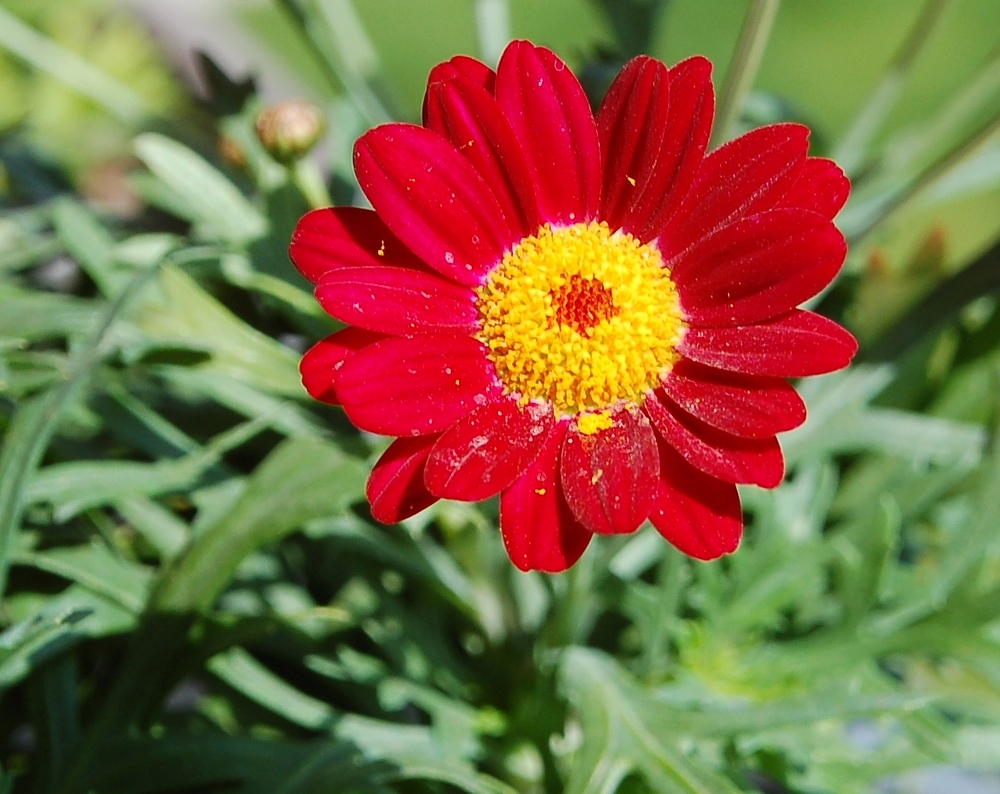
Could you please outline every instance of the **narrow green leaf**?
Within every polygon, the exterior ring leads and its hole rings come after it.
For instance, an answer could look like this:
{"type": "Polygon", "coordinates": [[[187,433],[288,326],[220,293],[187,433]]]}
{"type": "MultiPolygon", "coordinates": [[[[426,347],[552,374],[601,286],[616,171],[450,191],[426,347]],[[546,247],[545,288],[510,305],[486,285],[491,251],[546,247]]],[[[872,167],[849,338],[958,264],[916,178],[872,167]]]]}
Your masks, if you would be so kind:
{"type": "Polygon", "coordinates": [[[133,278],[128,287],[106,310],[101,323],[88,341],[73,353],[70,362],[70,374],[65,382],[39,397],[20,406],[5,434],[0,454],[0,595],[5,591],[10,554],[26,503],[24,491],[41,462],[50,440],[55,432],[60,412],[70,403],[89,370],[99,361],[104,338],[131,296],[142,288],[152,271],[148,271],[133,278]]]}
{"type": "Polygon", "coordinates": [[[0,691],[18,683],[34,669],[83,639],[121,633],[133,629],[136,624],[134,615],[117,604],[82,587],[74,584],[57,596],[51,599],[40,612],[0,634],[0,691]]]}
{"type": "Polygon", "coordinates": [[[193,279],[178,268],[164,266],[159,284],[161,292],[160,296],[151,296],[135,309],[132,319],[136,326],[149,337],[146,343],[150,348],[172,346],[204,351],[211,354],[211,360],[194,366],[201,369],[211,370],[251,385],[264,392],[286,396],[302,397],[305,393],[301,385],[298,369],[298,356],[288,348],[244,322],[208,293],[193,279]]]}
{"type": "Polygon", "coordinates": [[[187,545],[189,534],[188,525],[174,514],[153,500],[140,496],[130,496],[115,501],[113,505],[115,509],[158,553],[163,561],[171,560],[187,545]]]}
{"type": "Polygon", "coordinates": [[[311,519],[334,515],[363,497],[366,472],[360,463],[347,457],[334,445],[315,439],[296,439],[284,442],[254,471],[244,493],[222,519],[199,536],[162,583],[155,599],[155,609],[171,612],[185,612],[206,609],[222,591],[240,562],[254,550],[276,542],[311,519]]]}
{"type": "Polygon", "coordinates": [[[0,5],[0,45],[35,68],[50,75],[70,88],[91,99],[125,124],[136,125],[149,114],[150,110],[144,98],[130,87],[109,76],[87,60],[34,30],[0,5]]]}
{"type": "Polygon", "coordinates": [[[189,216],[204,234],[232,243],[245,244],[265,234],[267,230],[267,221],[229,180],[200,156],[180,143],[156,133],[144,133],[135,139],[135,149],[138,156],[152,172],[182,199],[189,212],[189,216]]]}
{"type": "Polygon", "coordinates": [[[36,773],[48,790],[52,787],[78,741],[79,725],[76,658],[69,654],[63,655],[40,667],[28,681],[27,694],[29,709],[36,734],[38,765],[36,773]]]}
{"type": "Polygon", "coordinates": [[[115,298],[127,284],[132,274],[115,267],[114,256],[115,240],[87,209],[73,199],[61,198],[52,203],[52,219],[57,235],[68,252],[97,285],[101,293],[108,298],[115,298]]]}
{"type": "Polygon", "coordinates": [[[0,316],[0,336],[32,341],[81,336],[91,332],[100,320],[101,312],[106,305],[99,301],[58,294],[24,290],[0,285],[0,304],[4,305],[0,316]]]}
{"type": "Polygon", "coordinates": [[[832,156],[852,177],[864,161],[869,146],[896,105],[915,61],[930,37],[950,0],[926,0],[920,15],[897,52],[887,66],[877,87],[843,137],[832,156]]]}
{"type": "Polygon", "coordinates": [[[24,496],[27,503],[45,502],[53,505],[55,522],[61,523],[87,509],[130,496],[154,496],[191,487],[205,471],[219,462],[225,453],[244,444],[266,427],[266,420],[259,419],[238,426],[214,438],[205,447],[178,459],[166,459],[151,463],[128,461],[82,461],[54,464],[40,469],[25,489],[24,496]]]}
{"type": "Polygon", "coordinates": [[[255,702],[287,720],[310,730],[324,730],[332,724],[336,712],[329,705],[299,691],[269,670],[242,648],[235,648],[211,658],[207,664],[208,669],[223,681],[255,702]]]}
{"type": "Polygon", "coordinates": [[[94,543],[85,545],[55,548],[45,551],[19,551],[11,559],[14,564],[31,566],[70,580],[91,591],[107,598],[136,614],[142,613],[152,580],[152,571],[144,566],[128,562],[116,556],[105,545],[94,543]]]}
{"type": "Polygon", "coordinates": [[[632,771],[640,772],[654,790],[663,794],[736,794],[739,790],[732,782],[704,766],[697,759],[686,756],[678,747],[683,735],[665,719],[652,726],[648,720],[648,698],[613,659],[593,650],[575,647],[564,652],[560,665],[560,686],[581,721],[583,745],[574,758],[565,794],[596,794],[613,791],[624,776],[632,771]]]}
{"type": "Polygon", "coordinates": [[[394,778],[428,780],[451,784],[471,794],[515,794],[515,790],[495,778],[477,772],[471,764],[448,756],[426,726],[396,724],[348,713],[336,724],[335,733],[339,738],[355,743],[371,761],[387,761],[397,767],[394,778]]]}
{"type": "Polygon", "coordinates": [[[165,794],[183,791],[232,791],[241,794],[328,794],[339,792],[372,790],[387,779],[392,770],[388,765],[365,763],[356,748],[345,742],[319,741],[306,743],[234,737],[210,734],[169,735],[156,739],[120,739],[108,745],[91,786],[94,791],[122,794],[165,794]]]}

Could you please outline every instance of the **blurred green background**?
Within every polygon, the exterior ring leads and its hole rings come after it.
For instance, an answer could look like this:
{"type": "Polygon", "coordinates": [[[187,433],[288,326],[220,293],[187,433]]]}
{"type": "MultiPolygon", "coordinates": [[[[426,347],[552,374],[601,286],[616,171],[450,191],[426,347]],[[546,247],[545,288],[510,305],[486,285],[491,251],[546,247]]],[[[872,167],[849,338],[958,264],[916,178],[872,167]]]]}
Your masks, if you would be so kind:
{"type": "Polygon", "coordinates": [[[738,554],[706,565],[686,559],[647,526],[631,536],[599,538],[572,572],[552,577],[515,571],[498,537],[496,504],[441,504],[392,528],[376,524],[368,513],[363,482],[387,441],[354,430],[339,409],[307,399],[296,372],[301,351],[339,326],[322,312],[285,255],[295,222],[310,206],[363,201],[350,168],[352,140],[380,120],[416,120],[428,69],[457,53],[497,52],[508,34],[552,46],[578,71],[595,100],[624,60],[642,49],[671,63],[698,52],[713,58],[720,96],[749,11],[778,5],[763,0],[0,0],[0,794],[326,794],[343,791],[412,794],[808,794],[996,792],[1000,764],[1000,311],[1000,5],[993,0],[784,0],[732,132],[792,119],[812,126],[814,153],[839,156],[854,178],[854,195],[838,220],[852,246],[843,276],[814,306],[857,332],[863,350],[850,370],[799,384],[811,412],[805,427],[781,437],[790,476],[776,491],[741,488],[748,530],[738,554]],[[260,109],[303,94],[327,114],[329,134],[310,156],[289,166],[272,158],[253,132],[260,109]],[[885,72],[923,14],[941,12],[893,94],[885,72]],[[881,121],[868,137],[858,117],[864,107],[881,121]]]}

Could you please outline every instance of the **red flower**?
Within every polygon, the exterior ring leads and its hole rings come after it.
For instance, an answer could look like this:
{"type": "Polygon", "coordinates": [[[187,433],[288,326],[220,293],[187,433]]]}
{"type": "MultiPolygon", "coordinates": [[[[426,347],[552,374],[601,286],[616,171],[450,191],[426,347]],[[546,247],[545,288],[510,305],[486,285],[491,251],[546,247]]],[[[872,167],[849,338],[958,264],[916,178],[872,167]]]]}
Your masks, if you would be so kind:
{"type": "Polygon", "coordinates": [[[424,125],[387,124],[367,132],[354,147],[357,178],[376,211],[348,208],[317,210],[301,219],[290,253],[326,311],[350,326],[318,343],[301,361],[304,385],[315,398],[340,405],[362,430],[397,437],[375,466],[367,488],[373,515],[383,522],[396,522],[443,498],[476,501],[500,494],[500,527],[511,559],[522,570],[564,571],[578,559],[594,534],[632,533],[648,518],[666,539],[693,558],[710,559],[737,549],[743,527],[736,482],[773,488],[783,479],[784,461],[775,434],[799,426],[807,415],[802,401],[786,380],[846,367],[857,348],[852,336],[830,320],[796,307],[834,279],[846,255],[845,239],[831,221],[848,197],[849,182],[833,161],[807,157],[807,127],[785,123],[754,130],[705,156],[715,107],[709,60],[694,56],[670,69],[649,57],[637,57],[619,73],[595,118],[577,78],[553,52],[520,40],[507,47],[497,71],[461,55],[431,71],[424,107],[424,125]]]}

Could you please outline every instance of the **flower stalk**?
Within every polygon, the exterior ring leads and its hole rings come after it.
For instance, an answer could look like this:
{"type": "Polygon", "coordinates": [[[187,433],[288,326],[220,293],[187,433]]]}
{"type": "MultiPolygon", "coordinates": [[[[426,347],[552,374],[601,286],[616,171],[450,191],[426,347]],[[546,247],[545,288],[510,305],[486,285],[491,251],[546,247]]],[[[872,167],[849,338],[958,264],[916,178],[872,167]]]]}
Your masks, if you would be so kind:
{"type": "Polygon", "coordinates": [[[718,104],[716,124],[713,130],[710,148],[715,148],[728,140],[746,97],[753,85],[780,5],[780,0],[752,0],[743,24],[732,60],[729,67],[718,104]]]}

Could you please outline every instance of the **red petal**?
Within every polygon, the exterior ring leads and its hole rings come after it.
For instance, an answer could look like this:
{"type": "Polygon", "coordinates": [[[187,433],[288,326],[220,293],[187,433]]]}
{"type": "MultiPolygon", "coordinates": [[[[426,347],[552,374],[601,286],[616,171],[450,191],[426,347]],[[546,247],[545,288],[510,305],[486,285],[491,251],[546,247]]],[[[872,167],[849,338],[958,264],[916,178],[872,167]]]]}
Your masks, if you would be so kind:
{"type": "Polygon", "coordinates": [[[430,333],[412,337],[392,337],[367,347],[347,360],[339,372],[336,385],[338,394],[351,421],[361,429],[384,435],[425,435],[443,431],[476,408],[495,399],[501,388],[484,346],[472,337],[441,333],[430,333]]]}
{"type": "Polygon", "coordinates": [[[806,419],[806,406],[793,387],[780,378],[767,378],[728,372],[702,365],[686,359],[680,359],[662,381],[664,391],[679,405],[697,418],[714,427],[737,436],[756,438],[770,437],[801,425],[806,419]]]}
{"type": "Polygon", "coordinates": [[[730,483],[750,483],[773,489],[780,483],[784,474],[784,461],[776,438],[751,439],[735,436],[714,428],[695,418],[676,405],[666,394],[658,390],[643,403],[656,431],[690,463],[707,474],[730,483]]]}
{"type": "Polygon", "coordinates": [[[798,177],[806,157],[809,129],[800,124],[777,124],[756,129],[727,143],[713,152],[703,161],[694,184],[681,209],[668,224],[659,237],[659,246],[665,260],[673,259],[700,240],[726,226],[773,207],[787,193],[798,177]]]}
{"type": "Polygon", "coordinates": [[[421,268],[426,266],[393,235],[376,213],[370,210],[352,207],[314,209],[301,218],[293,234],[289,250],[289,256],[301,274],[313,283],[317,283],[324,274],[339,267],[374,265],[394,265],[421,268]]]}
{"type": "Polygon", "coordinates": [[[629,533],[635,531],[647,517],[652,504],[659,467],[656,436],[646,416],[637,407],[619,410],[613,417],[614,425],[591,435],[581,433],[575,422],[571,425],[563,444],[560,466],[561,478],[567,502],[578,520],[591,531],[603,534],[629,533]]]}
{"type": "Polygon", "coordinates": [[[450,141],[469,161],[489,186],[505,215],[521,237],[537,232],[539,225],[533,178],[519,142],[493,96],[480,86],[457,77],[448,82],[431,85],[428,89],[427,106],[431,112],[429,126],[450,141]]]}
{"type": "Polygon", "coordinates": [[[814,211],[832,220],[847,201],[851,188],[849,179],[840,167],[831,160],[820,158],[807,158],[800,175],[787,194],[781,200],[777,206],[814,211]]]}
{"type": "Polygon", "coordinates": [[[467,160],[438,134],[418,126],[405,124],[387,124],[369,131],[356,142],[354,155],[355,169],[364,192],[387,225],[414,252],[439,272],[466,286],[478,285],[518,238],[511,230],[489,188],[467,160]]]}
{"type": "Polygon", "coordinates": [[[319,341],[304,354],[299,367],[304,387],[313,398],[334,405],[340,404],[335,389],[335,379],[340,369],[348,358],[361,349],[386,337],[382,334],[352,327],[343,329],[319,341]]]}
{"type": "Polygon", "coordinates": [[[416,438],[401,438],[394,441],[381,456],[373,468],[366,487],[366,493],[371,505],[371,513],[380,522],[390,524],[400,522],[439,500],[425,488],[423,474],[428,455],[438,436],[433,435],[416,438]]]}
{"type": "Polygon", "coordinates": [[[803,377],[827,373],[847,367],[858,348],[858,343],[850,333],[832,320],[808,311],[798,310],[764,324],[719,328],[687,328],[678,349],[683,355],[702,363],[728,370],[750,374],[781,377],[803,377]]]}
{"type": "Polygon", "coordinates": [[[846,256],[847,248],[843,235],[829,220],[815,213],[802,210],[778,209],[747,218],[712,235],[670,264],[686,319],[694,326],[712,326],[755,323],[786,313],[817,293],[837,275],[846,256]]]}
{"type": "MultiPolygon", "coordinates": [[[[428,89],[436,83],[461,78],[468,80],[484,89],[492,95],[495,90],[496,74],[492,68],[476,59],[465,55],[458,55],[433,67],[428,77],[427,85],[428,89]]],[[[426,93],[423,111],[423,122],[425,126],[432,128],[428,114],[429,110],[426,93]]]]}
{"type": "Polygon", "coordinates": [[[605,168],[600,216],[613,230],[621,227],[639,193],[645,190],[667,129],[669,106],[669,71],[663,63],[641,54],[629,61],[620,72],[608,90],[597,114],[596,120],[605,168]]]}
{"type": "Polygon", "coordinates": [[[665,539],[685,554],[700,560],[711,560],[736,550],[742,535],[742,514],[739,496],[735,485],[718,480],[699,471],[687,463],[675,452],[664,445],[661,449],[661,478],[657,485],[656,499],[650,514],[650,521],[665,539]]]}
{"type": "Polygon", "coordinates": [[[551,408],[535,404],[521,406],[515,398],[508,396],[492,404],[480,407],[456,423],[442,436],[433,449],[425,474],[425,481],[429,490],[440,497],[464,501],[478,501],[492,497],[515,481],[537,457],[549,431],[555,422],[551,408]]]}
{"type": "Polygon", "coordinates": [[[316,297],[326,311],[341,321],[382,333],[403,335],[432,330],[451,330],[473,332],[479,327],[474,292],[432,273],[397,267],[349,267],[326,273],[317,286],[316,297]]]}
{"type": "Polygon", "coordinates": [[[602,176],[601,155],[596,126],[587,98],[579,82],[564,62],[551,51],[523,40],[509,44],[499,63],[496,90],[497,99],[524,150],[536,184],[541,220],[566,225],[591,220],[599,209],[602,176]]]}
{"type": "Polygon", "coordinates": [[[654,164],[644,168],[640,176],[645,186],[637,194],[624,225],[625,230],[632,233],[643,243],[656,238],[687,196],[699,173],[711,133],[715,104],[714,91],[711,80],[712,64],[705,57],[695,56],[678,64],[670,70],[670,103],[665,136],[654,164]]]}
{"type": "Polygon", "coordinates": [[[566,570],[576,562],[588,546],[592,536],[574,517],[565,501],[557,472],[558,455],[569,423],[564,421],[554,426],[548,435],[538,456],[521,477],[500,494],[500,523],[504,542],[511,560],[521,571],[536,570],[555,573],[566,570]]]}

